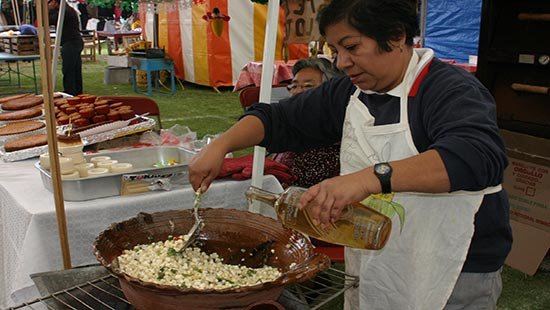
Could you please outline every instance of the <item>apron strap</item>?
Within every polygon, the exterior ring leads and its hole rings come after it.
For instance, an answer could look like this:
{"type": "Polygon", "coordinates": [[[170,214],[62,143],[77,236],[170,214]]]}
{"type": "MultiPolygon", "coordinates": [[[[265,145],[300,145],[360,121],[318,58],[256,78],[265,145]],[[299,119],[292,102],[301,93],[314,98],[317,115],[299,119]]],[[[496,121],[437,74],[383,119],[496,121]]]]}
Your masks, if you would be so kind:
{"type": "Polygon", "coordinates": [[[461,195],[485,195],[494,194],[499,192],[502,190],[502,186],[500,183],[499,185],[487,187],[484,189],[478,191],[474,191],[460,190],[452,192],[446,193],[418,193],[414,192],[414,194],[419,195],[432,195],[439,196],[437,195],[445,196],[454,194],[461,195]]]}
{"type": "Polygon", "coordinates": [[[491,194],[493,194],[501,191],[502,190],[502,186],[500,183],[499,185],[485,188],[482,192],[486,195],[491,194]]]}
{"type": "Polygon", "coordinates": [[[358,98],[361,92],[361,89],[359,87],[355,86],[356,88],[355,92],[353,93],[352,97],[358,98]]]}

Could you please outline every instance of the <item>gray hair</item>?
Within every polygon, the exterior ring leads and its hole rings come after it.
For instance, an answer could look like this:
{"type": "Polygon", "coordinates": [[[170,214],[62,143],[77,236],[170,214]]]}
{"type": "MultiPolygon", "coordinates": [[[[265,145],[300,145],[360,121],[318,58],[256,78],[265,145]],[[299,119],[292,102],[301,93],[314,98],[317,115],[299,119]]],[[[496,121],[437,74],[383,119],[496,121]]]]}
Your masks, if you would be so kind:
{"type": "Polygon", "coordinates": [[[305,58],[297,61],[293,66],[292,71],[294,76],[300,71],[306,68],[310,68],[318,70],[323,74],[323,82],[341,74],[341,72],[328,60],[324,58],[305,58]]]}

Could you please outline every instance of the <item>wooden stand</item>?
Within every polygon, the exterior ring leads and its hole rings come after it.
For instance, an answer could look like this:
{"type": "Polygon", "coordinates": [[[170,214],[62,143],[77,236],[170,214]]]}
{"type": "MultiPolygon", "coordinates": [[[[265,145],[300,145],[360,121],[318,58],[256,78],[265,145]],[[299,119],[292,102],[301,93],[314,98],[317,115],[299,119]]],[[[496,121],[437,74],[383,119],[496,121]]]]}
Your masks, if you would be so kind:
{"type": "Polygon", "coordinates": [[[37,14],[39,33],[38,39],[40,50],[42,85],[42,89],[45,107],[46,123],[48,142],[48,149],[50,160],[53,188],[57,219],[61,251],[63,262],[64,269],[71,269],[71,262],[65,211],[58,151],[56,129],[56,122],[53,101],[52,55],[50,46],[51,42],[49,33],[48,8],[47,1],[40,1],[37,5],[37,14]]]}

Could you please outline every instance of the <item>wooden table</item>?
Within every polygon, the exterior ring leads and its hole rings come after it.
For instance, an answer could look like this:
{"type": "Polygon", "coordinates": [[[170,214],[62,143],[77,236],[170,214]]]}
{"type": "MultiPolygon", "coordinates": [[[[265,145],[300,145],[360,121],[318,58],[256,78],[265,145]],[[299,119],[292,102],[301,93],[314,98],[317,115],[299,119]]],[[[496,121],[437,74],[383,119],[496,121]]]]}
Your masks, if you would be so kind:
{"type": "Polygon", "coordinates": [[[119,39],[128,38],[128,37],[141,38],[141,31],[97,31],[98,38],[99,37],[112,37],[114,41],[114,49],[117,50],[118,48],[118,43],[119,39]]]}

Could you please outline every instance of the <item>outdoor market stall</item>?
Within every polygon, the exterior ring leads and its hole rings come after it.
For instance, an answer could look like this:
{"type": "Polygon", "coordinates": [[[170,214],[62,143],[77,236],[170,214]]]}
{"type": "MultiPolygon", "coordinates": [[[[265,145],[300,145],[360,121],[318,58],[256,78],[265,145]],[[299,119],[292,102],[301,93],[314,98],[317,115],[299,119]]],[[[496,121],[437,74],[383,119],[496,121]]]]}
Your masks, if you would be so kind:
{"type": "MultiPolygon", "coordinates": [[[[29,275],[36,273],[62,269],[63,265],[60,250],[53,196],[42,183],[39,170],[35,166],[37,159],[7,163],[0,162],[2,173],[0,180],[0,224],[2,228],[0,236],[0,246],[2,250],[0,258],[0,299],[2,308],[14,303],[31,300],[39,296],[29,275]],[[15,292],[17,300],[10,299],[15,292]]],[[[78,266],[96,263],[92,248],[92,243],[102,230],[108,227],[111,223],[127,219],[141,212],[152,212],[176,209],[191,208],[195,192],[188,186],[180,185],[173,190],[132,196],[116,196],[83,201],[65,201],[72,265],[78,266]]],[[[204,198],[204,204],[214,208],[231,208],[245,210],[248,206],[244,194],[251,182],[222,181],[215,184],[204,198]]],[[[266,179],[266,185],[273,187],[279,183],[271,176],[266,179]]]]}
{"type": "MultiPolygon", "coordinates": [[[[69,163],[85,156],[84,162],[94,162],[93,157],[89,158],[82,152],[83,141],[87,138],[132,126],[129,119],[123,118],[123,114],[127,116],[133,111],[121,111],[122,106],[114,102],[104,102],[95,96],[87,95],[70,98],[61,98],[52,91],[51,61],[52,57],[48,37],[42,29],[48,29],[48,22],[43,17],[47,15],[45,3],[40,4],[38,19],[40,25],[39,42],[42,57],[43,93],[41,97],[30,96],[19,99],[11,98],[1,105],[4,110],[14,105],[14,100],[21,104],[31,102],[31,107],[39,111],[38,105],[44,103],[46,134],[41,134],[39,138],[31,135],[22,137],[25,142],[39,140],[39,146],[25,144],[25,148],[18,148],[21,143],[11,143],[20,139],[5,141],[3,152],[7,174],[0,187],[3,214],[1,220],[6,222],[2,237],[2,247],[8,249],[1,265],[9,265],[2,272],[9,275],[2,284],[2,298],[21,293],[23,297],[36,296],[27,276],[36,271],[46,271],[62,267],[68,269],[74,264],[85,264],[90,262],[91,241],[100,230],[117,219],[117,211],[122,211],[121,219],[142,211],[155,211],[159,209],[177,209],[182,203],[190,207],[195,194],[188,186],[163,193],[159,196],[153,195],[108,198],[88,197],[81,202],[71,202],[74,198],[66,187],[68,183],[85,178],[80,171],[74,171],[69,163]],[[95,116],[109,115],[117,111],[121,121],[128,121],[123,127],[109,128],[119,120],[104,124],[95,116]],[[38,168],[43,184],[28,179],[38,168]],[[36,160],[23,160],[43,153],[47,147],[49,155],[36,160]],[[81,135],[81,139],[73,145],[73,135],[81,135]],[[79,150],[68,156],[67,148],[74,148],[79,150]],[[59,232],[59,249],[56,245],[55,231],[59,232]],[[58,129],[64,125],[71,125],[68,131],[58,129]],[[7,153],[24,151],[20,157],[7,153]],[[37,153],[25,154],[30,148],[37,153]],[[71,257],[69,247],[76,249],[71,257]],[[44,188],[53,192],[53,198],[44,188]],[[62,256],[56,255],[60,248],[62,256]],[[105,124],[110,130],[103,130],[105,124]],[[30,189],[34,195],[27,195],[30,189]],[[109,209],[117,209],[114,213],[109,209]]],[[[217,183],[204,198],[209,207],[228,207],[246,209],[247,205],[242,194],[251,183],[230,181],[217,183]]],[[[328,267],[328,258],[324,257],[319,265],[312,270],[319,271],[328,267]]],[[[107,169],[100,166],[108,161],[95,161],[96,168],[85,169],[90,176],[94,169],[107,169]]],[[[287,265],[284,268],[294,272],[308,271],[300,266],[287,265]]],[[[305,253],[309,262],[314,255],[311,245],[306,244],[305,253]]],[[[275,181],[271,191],[280,191],[279,184],[275,181]]],[[[106,174],[115,174],[113,162],[106,174]]],[[[282,277],[282,285],[289,281],[282,277]]],[[[141,180],[130,177],[129,181],[141,180]]],[[[263,59],[273,59],[272,55],[263,59]]],[[[136,120],[144,118],[136,115],[136,120]]],[[[315,274],[308,272],[310,278],[315,274]]]]}

